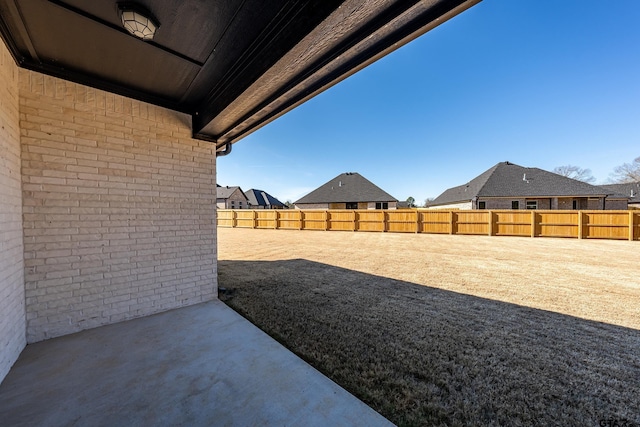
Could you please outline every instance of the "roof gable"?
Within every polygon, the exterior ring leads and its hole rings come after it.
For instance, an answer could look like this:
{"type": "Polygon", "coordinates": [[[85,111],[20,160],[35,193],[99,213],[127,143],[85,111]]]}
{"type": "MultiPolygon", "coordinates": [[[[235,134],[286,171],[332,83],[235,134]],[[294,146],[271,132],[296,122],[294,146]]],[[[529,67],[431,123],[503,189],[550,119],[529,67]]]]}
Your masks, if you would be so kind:
{"type": "Polygon", "coordinates": [[[239,186],[219,186],[221,187],[217,187],[217,199],[227,199],[231,197],[234,193],[238,191],[242,196],[242,197],[246,199],[246,195],[242,191],[239,186]]]}
{"type": "Polygon", "coordinates": [[[285,203],[283,203],[276,198],[265,192],[261,190],[255,189],[251,189],[245,192],[245,194],[250,204],[256,206],[279,206],[283,207],[285,203]]]}
{"type": "Polygon", "coordinates": [[[296,204],[311,203],[335,203],[358,202],[398,202],[395,198],[359,174],[359,173],[350,172],[341,174],[311,192],[295,202],[296,204]]]}

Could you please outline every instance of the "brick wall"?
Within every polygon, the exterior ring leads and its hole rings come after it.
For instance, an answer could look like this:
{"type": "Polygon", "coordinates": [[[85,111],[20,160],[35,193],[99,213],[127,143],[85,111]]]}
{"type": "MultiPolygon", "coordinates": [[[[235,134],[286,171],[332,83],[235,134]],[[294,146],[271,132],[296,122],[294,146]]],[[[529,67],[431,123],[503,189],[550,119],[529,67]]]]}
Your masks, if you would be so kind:
{"type": "Polygon", "coordinates": [[[501,210],[512,210],[512,201],[518,201],[519,205],[519,209],[526,209],[526,200],[528,199],[522,198],[482,198],[479,200],[486,201],[486,209],[501,210]]]}
{"type": "Polygon", "coordinates": [[[25,345],[25,306],[24,283],[21,187],[20,176],[20,147],[18,85],[18,69],[4,44],[0,41],[0,251],[1,255],[0,260],[0,383],[6,375],[25,345]]]}
{"type": "Polygon", "coordinates": [[[626,210],[630,207],[627,200],[619,200],[613,199],[611,200],[607,199],[605,205],[605,209],[608,210],[626,210]]]}
{"type": "Polygon", "coordinates": [[[213,144],[191,139],[189,116],[123,97],[26,70],[20,70],[20,120],[22,149],[27,341],[32,342],[213,299],[217,296],[215,212],[215,156],[213,144]]]}

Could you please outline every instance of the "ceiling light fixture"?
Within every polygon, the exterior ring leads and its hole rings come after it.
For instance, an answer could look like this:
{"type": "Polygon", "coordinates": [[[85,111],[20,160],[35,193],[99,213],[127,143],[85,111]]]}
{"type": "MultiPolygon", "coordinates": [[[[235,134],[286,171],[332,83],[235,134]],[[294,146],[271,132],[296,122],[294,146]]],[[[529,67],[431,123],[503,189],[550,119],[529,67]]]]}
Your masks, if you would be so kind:
{"type": "Polygon", "coordinates": [[[129,33],[145,41],[152,40],[157,29],[160,25],[153,15],[145,8],[135,3],[118,3],[118,9],[123,26],[129,33]]]}

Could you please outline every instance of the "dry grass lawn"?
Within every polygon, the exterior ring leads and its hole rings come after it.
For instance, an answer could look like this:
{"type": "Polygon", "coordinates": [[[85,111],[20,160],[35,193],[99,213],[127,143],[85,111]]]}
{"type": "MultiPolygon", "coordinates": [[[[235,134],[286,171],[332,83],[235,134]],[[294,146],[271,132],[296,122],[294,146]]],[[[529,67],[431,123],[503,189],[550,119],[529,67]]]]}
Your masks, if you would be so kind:
{"type": "Polygon", "coordinates": [[[603,425],[607,422],[640,426],[640,242],[467,236],[231,229],[219,228],[219,285],[227,289],[220,298],[247,318],[398,425],[603,425]]]}

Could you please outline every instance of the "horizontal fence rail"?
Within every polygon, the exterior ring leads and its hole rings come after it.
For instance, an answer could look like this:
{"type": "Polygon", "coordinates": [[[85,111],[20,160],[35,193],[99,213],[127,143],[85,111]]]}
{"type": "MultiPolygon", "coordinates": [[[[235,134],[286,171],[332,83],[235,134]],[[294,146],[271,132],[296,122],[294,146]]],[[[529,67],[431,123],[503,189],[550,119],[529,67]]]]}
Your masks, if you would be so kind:
{"type": "Polygon", "coordinates": [[[271,229],[378,232],[441,234],[502,236],[559,237],[586,239],[640,240],[640,211],[631,210],[627,211],[527,210],[495,210],[491,211],[479,210],[421,210],[417,209],[399,210],[226,210],[218,209],[217,214],[217,225],[221,227],[271,229]]]}

